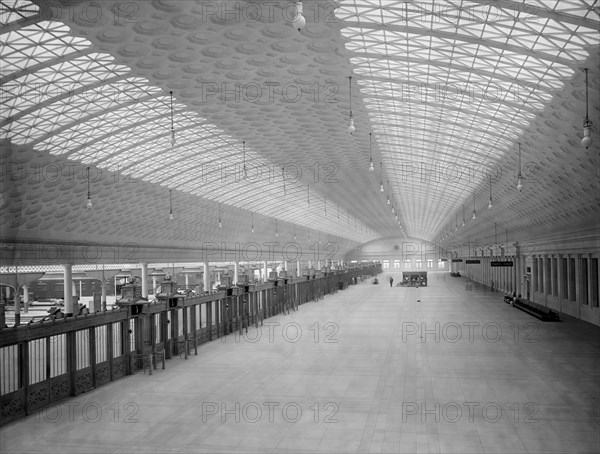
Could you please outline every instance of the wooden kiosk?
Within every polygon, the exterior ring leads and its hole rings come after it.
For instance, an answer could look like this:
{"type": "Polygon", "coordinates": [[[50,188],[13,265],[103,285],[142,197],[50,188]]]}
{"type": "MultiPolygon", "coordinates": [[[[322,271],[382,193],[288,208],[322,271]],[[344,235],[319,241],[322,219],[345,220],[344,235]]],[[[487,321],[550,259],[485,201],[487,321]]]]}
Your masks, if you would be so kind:
{"type": "Polygon", "coordinates": [[[402,281],[400,284],[401,286],[414,287],[427,287],[427,272],[425,271],[420,272],[412,271],[402,272],[402,281]]]}

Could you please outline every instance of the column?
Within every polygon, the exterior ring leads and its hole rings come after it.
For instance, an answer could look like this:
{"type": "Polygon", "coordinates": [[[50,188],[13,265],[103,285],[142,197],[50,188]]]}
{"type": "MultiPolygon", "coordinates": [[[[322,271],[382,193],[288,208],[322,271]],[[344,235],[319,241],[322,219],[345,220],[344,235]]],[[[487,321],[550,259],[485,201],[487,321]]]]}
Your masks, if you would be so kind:
{"type": "Polygon", "coordinates": [[[237,284],[238,280],[238,262],[236,261],[235,260],[233,265],[234,267],[234,272],[233,283],[236,284],[237,284]]]}
{"type": "Polygon", "coordinates": [[[107,307],[107,301],[106,288],[106,284],[103,280],[102,282],[101,291],[101,303],[102,311],[106,311],[107,307]]]}
{"type": "MultiPolygon", "coordinates": [[[[146,263],[141,263],[141,273],[142,287],[141,291],[142,293],[142,297],[147,299],[148,297],[148,264],[146,263]]],[[[155,282],[153,278],[153,283],[155,282]]]]}
{"type": "Polygon", "coordinates": [[[20,324],[20,311],[21,307],[20,300],[20,295],[18,289],[18,282],[17,285],[16,290],[14,294],[15,320],[15,326],[19,326],[20,324]]]}
{"type": "Polygon", "coordinates": [[[593,289],[593,285],[594,279],[593,281],[592,266],[592,254],[588,252],[587,263],[587,303],[590,307],[594,307],[593,304],[594,296],[593,289]]]}
{"type": "Polygon", "coordinates": [[[581,304],[583,300],[582,295],[583,280],[581,275],[582,273],[582,253],[577,253],[575,261],[575,281],[576,295],[575,293],[576,298],[575,302],[577,303],[579,316],[580,318],[581,304]]]}
{"type": "Polygon", "coordinates": [[[268,282],[267,262],[265,260],[263,263],[263,282],[268,282]]]}
{"type": "Polygon", "coordinates": [[[157,287],[156,276],[152,276],[152,281],[153,295],[156,295],[157,287]]]}
{"type": "Polygon", "coordinates": [[[537,290],[538,286],[538,276],[537,261],[537,257],[533,255],[532,268],[532,284],[531,282],[532,290],[532,300],[536,299],[533,295],[534,295],[537,290]]]}
{"type": "Polygon", "coordinates": [[[204,262],[203,265],[203,290],[206,292],[211,291],[209,276],[209,262],[204,262]]]}
{"type": "Polygon", "coordinates": [[[23,290],[23,305],[24,313],[28,313],[29,296],[28,291],[28,287],[26,284],[22,286],[23,290]]]}
{"type": "Polygon", "coordinates": [[[185,281],[185,289],[188,290],[189,288],[189,275],[188,273],[184,273],[185,281]]]}
{"type": "Polygon", "coordinates": [[[301,275],[300,262],[299,259],[296,263],[296,273],[297,277],[300,277],[301,275]]]}
{"type": "Polygon", "coordinates": [[[554,293],[554,288],[558,288],[560,284],[560,280],[559,282],[558,277],[557,267],[559,264],[557,259],[553,256],[552,255],[550,259],[551,261],[551,267],[550,271],[551,275],[551,287],[550,292],[553,297],[557,297],[554,293]]]}
{"type": "Polygon", "coordinates": [[[73,316],[73,296],[72,265],[68,264],[63,266],[64,270],[64,309],[66,316],[73,316]]]}
{"type": "Polygon", "coordinates": [[[570,303],[575,292],[575,290],[572,285],[572,275],[575,271],[576,270],[572,269],[571,262],[571,255],[567,253],[567,299],[570,303]]]}
{"type": "Polygon", "coordinates": [[[521,273],[522,268],[521,264],[520,247],[518,243],[519,242],[515,242],[515,246],[514,267],[515,268],[514,275],[515,278],[514,283],[514,292],[518,294],[522,294],[522,271],[521,273]]]}

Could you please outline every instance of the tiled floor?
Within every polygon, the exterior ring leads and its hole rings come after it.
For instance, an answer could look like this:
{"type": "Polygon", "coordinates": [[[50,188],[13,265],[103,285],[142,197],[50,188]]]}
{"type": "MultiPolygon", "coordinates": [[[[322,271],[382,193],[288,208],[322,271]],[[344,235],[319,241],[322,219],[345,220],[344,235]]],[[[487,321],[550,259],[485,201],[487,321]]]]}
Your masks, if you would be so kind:
{"type": "Polygon", "coordinates": [[[251,328],[243,337],[230,336],[201,346],[197,357],[169,360],[166,369],[151,376],[138,373],[0,428],[0,452],[112,453],[347,452],[408,453],[600,453],[599,423],[600,329],[570,318],[560,323],[543,323],[503,303],[501,293],[464,292],[464,280],[432,274],[429,288],[402,288],[362,283],[317,302],[302,305],[297,313],[268,319],[260,331],[251,328]]]}

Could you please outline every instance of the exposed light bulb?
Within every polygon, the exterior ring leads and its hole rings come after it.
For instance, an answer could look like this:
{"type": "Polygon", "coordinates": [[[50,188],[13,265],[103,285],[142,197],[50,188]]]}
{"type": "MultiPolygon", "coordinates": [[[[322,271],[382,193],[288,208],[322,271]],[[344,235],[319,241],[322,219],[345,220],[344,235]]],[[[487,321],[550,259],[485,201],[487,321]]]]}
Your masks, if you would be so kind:
{"type": "Polygon", "coordinates": [[[302,14],[297,14],[293,20],[292,22],[297,29],[299,31],[300,31],[304,28],[306,24],[306,20],[302,14]]]}
{"type": "Polygon", "coordinates": [[[384,187],[382,182],[380,185],[380,192],[384,192],[384,187]]]}
{"type": "Polygon", "coordinates": [[[219,220],[218,224],[219,228],[222,228],[222,223],[220,219],[219,220]]]}
{"type": "Polygon", "coordinates": [[[370,160],[369,166],[369,170],[370,172],[374,172],[374,164],[372,160],[372,157],[370,160]]]}
{"type": "Polygon", "coordinates": [[[464,227],[466,224],[465,220],[463,217],[462,226],[464,227]]]}
{"type": "Polygon", "coordinates": [[[473,210],[472,215],[472,220],[476,220],[476,212],[477,211],[473,210]]]}
{"type": "Polygon", "coordinates": [[[354,120],[355,119],[351,118],[350,119],[349,125],[347,129],[350,134],[353,134],[355,131],[354,120]]]}
{"type": "Polygon", "coordinates": [[[254,227],[252,224],[251,231],[253,234],[255,230],[254,231],[254,227]]]}
{"type": "Polygon", "coordinates": [[[591,133],[591,127],[587,126],[584,126],[583,130],[584,136],[581,141],[582,145],[586,147],[586,150],[590,146],[592,142],[591,133]]]}
{"type": "Polygon", "coordinates": [[[172,211],[169,216],[170,221],[174,221],[174,217],[172,213],[172,211]]]}
{"type": "Polygon", "coordinates": [[[387,198],[387,204],[390,205],[391,204],[389,196],[387,198]]]}
{"type": "Polygon", "coordinates": [[[92,201],[89,195],[88,194],[87,202],[87,206],[88,210],[92,208],[93,204],[92,205],[92,201]]]}
{"type": "Polygon", "coordinates": [[[175,133],[174,129],[171,129],[171,145],[174,146],[176,144],[175,133]]]}
{"type": "Polygon", "coordinates": [[[518,178],[517,184],[516,188],[517,186],[518,191],[521,191],[523,186],[522,182],[522,178],[520,175],[518,178]]]}
{"type": "Polygon", "coordinates": [[[490,198],[489,200],[488,209],[491,210],[493,206],[492,203],[492,199],[490,198]]]}

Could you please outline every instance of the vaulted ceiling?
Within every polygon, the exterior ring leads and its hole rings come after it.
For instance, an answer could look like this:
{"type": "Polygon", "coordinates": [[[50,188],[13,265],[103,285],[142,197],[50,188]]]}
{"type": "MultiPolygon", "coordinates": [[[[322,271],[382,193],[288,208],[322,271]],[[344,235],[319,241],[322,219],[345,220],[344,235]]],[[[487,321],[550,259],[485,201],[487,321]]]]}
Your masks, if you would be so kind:
{"type": "Polygon", "coordinates": [[[344,0],[337,2],[303,1],[304,29],[296,31],[294,2],[228,1],[57,2],[1,1],[1,129],[2,191],[0,227],[2,241],[110,242],[130,241],[143,246],[201,248],[203,243],[281,242],[296,240],[307,247],[319,240],[336,244],[336,256],[358,245],[379,238],[401,236],[446,244],[467,239],[489,239],[499,231],[514,238],[597,226],[600,135],[598,2],[594,1],[426,1],[344,0]],[[589,102],[593,144],[587,149],[580,144],[585,113],[585,67],[589,68],[589,102]],[[515,190],[520,142],[523,191],[515,190]],[[87,209],[88,178],[93,208],[87,209]],[[350,115],[356,130],[348,133],[350,115]]]}

